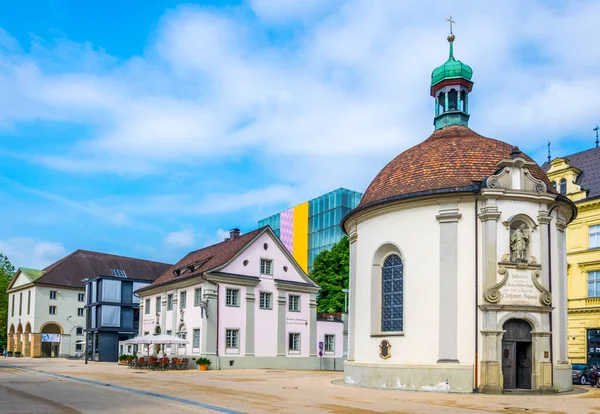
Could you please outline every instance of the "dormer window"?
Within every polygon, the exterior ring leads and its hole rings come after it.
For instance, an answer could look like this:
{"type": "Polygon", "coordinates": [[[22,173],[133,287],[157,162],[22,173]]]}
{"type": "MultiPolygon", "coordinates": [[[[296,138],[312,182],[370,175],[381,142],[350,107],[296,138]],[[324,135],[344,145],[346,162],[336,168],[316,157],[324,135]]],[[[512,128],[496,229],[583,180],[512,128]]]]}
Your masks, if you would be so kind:
{"type": "Polygon", "coordinates": [[[112,269],[112,272],[114,276],[119,277],[126,278],[127,276],[125,271],[121,269],[112,269]]]}
{"type": "Polygon", "coordinates": [[[565,195],[567,194],[567,182],[565,178],[564,178],[560,180],[560,194],[565,195]]]}

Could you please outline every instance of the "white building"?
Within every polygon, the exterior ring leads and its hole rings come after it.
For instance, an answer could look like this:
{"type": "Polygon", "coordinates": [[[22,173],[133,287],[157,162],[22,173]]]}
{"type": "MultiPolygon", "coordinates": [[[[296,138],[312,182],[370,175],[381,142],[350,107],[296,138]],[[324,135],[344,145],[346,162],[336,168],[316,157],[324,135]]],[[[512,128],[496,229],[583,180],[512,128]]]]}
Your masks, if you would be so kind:
{"type": "Polygon", "coordinates": [[[436,99],[435,132],[425,141],[397,156],[372,181],[359,206],[345,218],[342,224],[350,239],[349,355],[345,367],[345,381],[350,384],[401,389],[420,390],[500,392],[505,389],[522,388],[543,391],[566,391],[571,389],[571,367],[567,358],[567,279],[565,229],[576,213],[574,205],[554,190],[540,167],[516,147],[478,134],[468,128],[468,95],[473,85],[471,68],[454,58],[452,49],[454,37],[450,35],[450,59],[432,73],[431,95],[436,99]]]}
{"type": "MultiPolygon", "coordinates": [[[[84,279],[96,278],[100,275],[133,274],[139,273],[150,276],[151,281],[171,266],[167,264],[83,250],[78,250],[41,270],[19,268],[7,291],[9,300],[8,319],[8,351],[20,352],[22,356],[33,357],[68,357],[84,351],[86,319],[86,300],[84,279]]],[[[115,341],[114,348],[116,353],[117,345],[115,341]]]]}
{"type": "Polygon", "coordinates": [[[143,322],[140,326],[140,335],[160,332],[179,336],[188,340],[188,345],[166,346],[166,354],[194,357],[204,356],[212,359],[212,369],[241,368],[279,368],[318,369],[321,362],[324,369],[333,369],[335,360],[336,368],[342,368],[343,323],[325,322],[322,330],[317,328],[315,296],[319,288],[304,272],[268,226],[242,235],[236,230],[231,231],[231,237],[225,241],[190,253],[148,287],[137,290],[140,296],[143,322]],[[318,342],[324,342],[323,361],[318,358],[318,342]]]}

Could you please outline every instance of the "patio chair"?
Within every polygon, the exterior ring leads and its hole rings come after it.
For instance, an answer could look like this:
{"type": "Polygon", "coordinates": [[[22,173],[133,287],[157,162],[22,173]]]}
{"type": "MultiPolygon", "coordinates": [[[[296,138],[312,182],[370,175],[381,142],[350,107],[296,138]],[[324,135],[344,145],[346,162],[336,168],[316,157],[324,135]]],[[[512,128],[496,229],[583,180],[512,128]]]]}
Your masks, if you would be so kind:
{"type": "Polygon", "coordinates": [[[159,368],[159,362],[158,358],[154,357],[150,357],[148,361],[148,367],[150,370],[154,370],[159,368]]]}
{"type": "Polygon", "coordinates": [[[174,357],[171,359],[170,368],[173,369],[179,369],[180,359],[176,357],[174,357]]]}
{"type": "Polygon", "coordinates": [[[129,369],[135,367],[136,363],[136,359],[134,358],[128,358],[127,361],[127,365],[129,369]]]}
{"type": "Polygon", "coordinates": [[[146,368],[147,366],[147,359],[143,357],[140,357],[137,361],[136,368],[146,368]]]}
{"type": "Polygon", "coordinates": [[[178,367],[178,369],[187,369],[189,361],[189,358],[183,358],[180,363],[178,367]]]}

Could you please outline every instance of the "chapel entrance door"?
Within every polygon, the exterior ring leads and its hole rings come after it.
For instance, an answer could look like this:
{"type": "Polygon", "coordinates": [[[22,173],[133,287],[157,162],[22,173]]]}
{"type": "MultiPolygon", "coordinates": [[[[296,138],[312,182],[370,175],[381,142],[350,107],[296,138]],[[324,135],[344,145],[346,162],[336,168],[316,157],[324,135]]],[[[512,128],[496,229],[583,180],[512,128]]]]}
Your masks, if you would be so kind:
{"type": "Polygon", "coordinates": [[[527,321],[516,319],[511,319],[504,324],[503,328],[505,332],[502,343],[502,365],[504,380],[504,388],[509,389],[520,388],[531,389],[532,363],[532,352],[531,327],[527,321]]]}

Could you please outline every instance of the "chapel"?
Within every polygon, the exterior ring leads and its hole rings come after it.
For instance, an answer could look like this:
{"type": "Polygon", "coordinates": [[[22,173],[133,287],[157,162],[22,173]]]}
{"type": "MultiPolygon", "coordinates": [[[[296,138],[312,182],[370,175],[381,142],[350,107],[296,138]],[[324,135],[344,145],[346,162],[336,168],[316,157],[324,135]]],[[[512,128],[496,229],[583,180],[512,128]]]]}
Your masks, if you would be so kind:
{"type": "Polygon", "coordinates": [[[480,135],[469,128],[469,96],[473,87],[471,67],[455,58],[453,48],[455,36],[450,33],[448,60],[432,72],[430,91],[435,103],[434,132],[430,137],[394,158],[372,181],[358,206],[345,217],[341,224],[350,241],[349,346],[343,375],[347,384],[404,390],[499,393],[511,389],[525,389],[541,392],[559,392],[572,390],[572,371],[567,356],[567,295],[566,226],[577,216],[574,204],[554,189],[540,166],[516,146],[480,135]]]}

